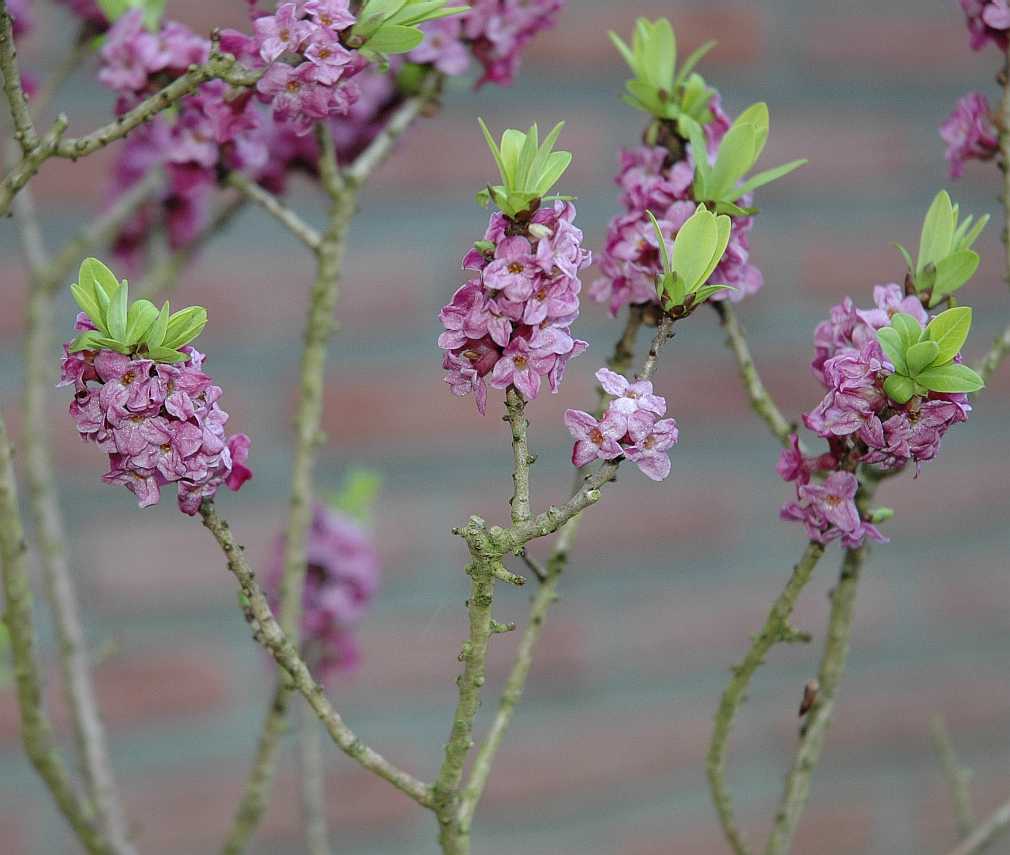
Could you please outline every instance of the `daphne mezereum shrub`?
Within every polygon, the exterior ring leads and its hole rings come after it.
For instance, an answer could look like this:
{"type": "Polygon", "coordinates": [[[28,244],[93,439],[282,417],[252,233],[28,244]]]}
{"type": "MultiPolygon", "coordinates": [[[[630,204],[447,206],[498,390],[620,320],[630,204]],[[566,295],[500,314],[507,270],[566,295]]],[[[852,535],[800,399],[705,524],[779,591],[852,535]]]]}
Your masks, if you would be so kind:
{"type": "MultiPolygon", "coordinates": [[[[555,26],[564,0],[309,0],[249,3],[249,26],[201,34],[166,18],[160,0],[66,0],[62,14],[78,28],[64,69],[45,81],[19,66],[15,45],[32,35],[32,0],[0,0],[0,66],[11,122],[11,165],[0,183],[0,214],[15,213],[28,269],[22,457],[34,537],[57,632],[61,674],[73,724],[73,765],[54,739],[44,705],[24,535],[8,437],[0,418],[0,540],[5,608],[0,643],[11,654],[26,753],[85,852],[130,855],[143,849],[122,806],[96,701],[51,457],[46,401],[55,377],[54,298],[68,285],[80,311],[55,327],[75,334],[64,344],[59,382],[70,399],[65,424],[108,458],[94,478],[130,489],[143,509],[173,488],[181,511],[201,518],[239,584],[239,608],[276,676],[254,757],[221,851],[245,852],[268,805],[281,737],[294,706],[299,713],[300,793],[306,845],[312,855],[330,852],[319,723],[337,748],[435,816],[439,845],[446,855],[470,853],[476,813],[518,703],[584,514],[603,501],[622,466],[662,482],[676,470],[677,402],[658,394],[652,383],[677,326],[718,318],[755,412],[783,447],[776,472],[793,490],[780,515],[806,532],[806,548],[722,695],[707,759],[709,785],[722,830],[736,855],[756,852],[737,828],[725,770],[732,727],[755,672],[776,644],[812,640],[789,623],[796,599],[833,543],[843,551],[817,678],[805,687],[799,738],[764,853],[790,852],[844,672],[858,586],[872,543],[883,543],[891,509],[874,504],[881,483],[934,460],[949,429],[969,418],[973,400],[1010,350],[1010,326],[976,365],[967,356],[973,310],[961,300],[980,263],[974,245],[990,217],[963,216],[946,191],[939,191],[925,216],[916,255],[899,246],[904,265],[840,301],[814,331],[812,371],[824,393],[802,417],[804,438],[766,390],[735,312],[765,281],[750,257],[762,188],[806,163],[760,166],[771,128],[769,106],[755,102],[733,118],[698,69],[712,42],[681,58],[670,21],[635,19],[629,39],[610,33],[616,54],[632,71],[621,100],[643,123],[640,141],[619,150],[618,199],[587,294],[617,319],[612,346],[578,337],[583,281],[592,260],[565,174],[573,157],[559,147],[563,121],[542,137],[538,126],[495,134],[475,116],[491,155],[471,235],[437,341],[448,394],[503,413],[512,450],[512,492],[507,517],[497,524],[473,515],[452,531],[467,545],[468,631],[443,761],[427,782],[400,767],[365,742],[340,716],[327,689],[363,655],[354,635],[378,592],[380,562],[368,520],[378,489],[375,475],[356,471],[335,496],[317,477],[325,368],[350,224],[361,188],[420,118],[435,119],[448,77],[469,75],[477,87],[512,83],[525,48],[555,26]],[[223,486],[237,492],[254,473],[250,452],[258,424],[229,425],[226,391],[215,385],[194,342],[214,354],[214,320],[198,305],[173,312],[164,298],[188,263],[249,203],[262,208],[314,260],[299,375],[287,519],[279,523],[263,586],[216,504],[223,486]],[[32,205],[30,182],[51,157],[79,161],[114,146],[105,208],[63,246],[50,253],[32,205]],[[574,485],[563,504],[533,507],[533,424],[539,394],[558,391],[574,358],[590,359],[598,384],[596,399],[537,430],[569,431],[574,485]],[[487,689],[486,657],[496,635],[519,629],[495,618],[497,585],[536,586],[513,665],[479,744],[474,734],[487,689]],[[117,100],[108,124],[74,138],[63,114],[41,125],[60,82],[88,62],[117,100]],[[294,175],[307,176],[326,204],[321,224],[308,221],[285,197],[294,175]],[[132,286],[92,254],[106,248],[134,282],[132,286]],[[527,545],[556,535],[545,563],[527,554],[527,545]]],[[[1007,55],[998,112],[983,92],[967,93],[941,128],[952,178],[976,160],[1010,168],[1010,9],[1005,0],[961,0],[973,49],[993,47],[1007,55]]],[[[960,855],[981,851],[1009,821],[1006,807],[978,825],[962,810],[960,855]]],[[[1003,185],[1004,215],[1010,215],[1010,184],[1003,185]]],[[[966,784],[954,775],[959,805],[966,784]]]]}

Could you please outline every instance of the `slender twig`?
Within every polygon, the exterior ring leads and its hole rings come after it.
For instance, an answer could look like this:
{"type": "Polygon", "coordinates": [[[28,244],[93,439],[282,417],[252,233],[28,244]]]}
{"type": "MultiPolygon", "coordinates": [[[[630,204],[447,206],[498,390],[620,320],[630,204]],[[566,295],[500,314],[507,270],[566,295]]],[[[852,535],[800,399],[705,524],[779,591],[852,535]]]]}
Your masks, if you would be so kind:
{"type": "MultiPolygon", "coordinates": [[[[7,214],[12,199],[38,171],[44,162],[53,156],[74,160],[89,155],[120,139],[196,90],[201,84],[214,79],[220,79],[234,86],[247,87],[254,85],[263,72],[246,70],[234,57],[223,53],[215,47],[206,63],[192,66],[182,75],[111,122],[82,137],[63,139],[70,120],[61,115],[41,140],[32,129],[30,143],[20,162],[11,169],[0,184],[0,216],[7,214]]],[[[8,99],[15,125],[25,132],[24,119],[17,107],[18,97],[24,98],[12,41],[0,41],[0,70],[4,71],[8,99]],[[21,95],[12,98],[9,91],[13,86],[21,95]]]]}
{"type": "Polygon", "coordinates": [[[757,370],[746,339],[732,306],[726,300],[713,303],[727,336],[727,344],[735,355],[740,375],[752,407],[756,413],[767,425],[772,434],[784,445],[789,445],[790,437],[797,429],[784,416],[765,386],[757,370]]]}
{"type": "Polygon", "coordinates": [[[245,555],[243,547],[237,544],[228,524],[220,517],[211,501],[204,501],[199,510],[203,523],[214,537],[226,558],[229,569],[237,579],[255,625],[255,638],[270,654],[292,681],[293,688],[303,695],[324,725],[336,745],[345,753],[365,768],[382,778],[423,806],[432,807],[432,795],[429,786],[395,766],[360,740],[335,710],[324,688],[316,682],[297,649],[278,623],[245,555]]]}
{"type": "Polygon", "coordinates": [[[320,243],[320,235],[311,225],[307,223],[292,209],[271,193],[254,182],[242,173],[232,172],[227,176],[227,183],[239,190],[245,196],[260,206],[270,214],[290,232],[313,251],[317,253],[320,243]]]}
{"type": "MultiPolygon", "coordinates": [[[[421,112],[421,107],[408,100],[388,121],[399,129],[394,135],[383,132],[354,164],[355,181],[346,180],[338,167],[333,137],[322,123],[317,126],[316,137],[320,153],[319,161],[320,179],[330,199],[326,231],[319,237],[316,249],[317,271],[310,299],[300,371],[299,398],[295,418],[296,438],[291,473],[291,482],[280,591],[280,626],[293,643],[297,645],[306,560],[307,535],[312,512],[315,453],[321,442],[322,398],[327,345],[333,329],[333,317],[338,296],[346,233],[355,209],[358,188],[381,162],[392,143],[421,112]]],[[[277,739],[269,736],[283,728],[286,706],[275,699],[265,718],[256,759],[245,788],[229,837],[247,841],[261,818],[276,756],[277,739]]],[[[242,851],[240,847],[228,851],[233,854],[242,851]]]]}
{"type": "Polygon", "coordinates": [[[1003,173],[1001,200],[1004,213],[1002,236],[1007,256],[1005,274],[1007,284],[1010,285],[1010,45],[1005,52],[1001,83],[1003,89],[998,124],[999,132],[998,143],[1000,155],[999,166],[1003,173]]]}
{"type": "MultiPolygon", "coordinates": [[[[450,855],[468,852],[470,831],[474,814],[482,796],[495,758],[521,699],[546,616],[551,606],[557,599],[557,586],[576,536],[579,511],[568,511],[580,504],[574,500],[586,495],[584,486],[580,486],[584,476],[578,473],[573,490],[573,499],[562,509],[551,508],[539,517],[566,517],[556,528],[564,525],[545,570],[529,558],[521,546],[515,549],[541,579],[542,584],[532,602],[529,621],[521,639],[514,663],[489,732],[478,751],[468,781],[454,801],[450,791],[441,791],[436,781],[436,805],[442,825],[441,840],[444,852],[450,855]],[[444,814],[440,800],[445,802],[444,814]]],[[[468,570],[473,578],[473,567],[484,557],[494,558],[496,548],[500,549],[509,541],[510,533],[495,529],[487,530],[482,520],[472,517],[469,527],[458,532],[469,543],[474,562],[468,570]]],[[[634,343],[642,323],[642,311],[632,306],[627,325],[608,364],[615,370],[625,373],[634,355],[634,343]]],[[[665,316],[661,321],[638,378],[651,379],[655,372],[660,352],[673,333],[673,320],[665,316]]],[[[458,706],[452,736],[458,738],[459,763],[464,762],[473,725],[461,723],[458,706]]],[[[618,464],[605,464],[586,484],[600,480],[600,485],[612,479],[618,464]]],[[[534,521],[514,522],[511,532],[538,524],[534,521]]],[[[473,653],[473,635],[464,648],[464,655],[473,653]]],[[[466,668],[461,679],[461,707],[467,676],[466,668]]],[[[597,494],[593,501],[598,500],[599,488],[592,488],[589,492],[597,494]]],[[[510,408],[508,422],[515,424],[510,408]]],[[[452,743],[447,748],[447,761],[452,743]]]]}
{"type": "MultiPolygon", "coordinates": [[[[74,578],[67,559],[65,528],[56,490],[47,424],[46,401],[54,382],[51,370],[52,307],[55,290],[71,263],[68,259],[77,257],[129,215],[131,206],[120,206],[114,217],[105,217],[85,228],[54,260],[48,261],[30,192],[27,188],[14,202],[30,276],[26,323],[24,409],[26,423],[33,426],[23,437],[30,508],[38,542],[43,577],[59,644],[59,659],[84,786],[95,814],[95,822],[115,852],[127,855],[134,852],[113,771],[91,674],[92,667],[85,639],[74,578]]],[[[130,201],[133,208],[145,197],[137,192],[130,201]]]]}
{"type": "MultiPolygon", "coordinates": [[[[765,855],[784,855],[789,852],[793,836],[809,795],[812,773],[818,762],[832,715],[836,696],[847,659],[854,616],[855,597],[868,550],[866,543],[859,548],[846,550],[838,583],[832,592],[828,629],[818,675],[819,690],[805,721],[799,744],[784,789],[765,851],[765,855]]],[[[873,472],[867,471],[862,474],[862,483],[856,499],[860,514],[865,513],[879,484],[873,472]]]]}
{"type": "Polygon", "coordinates": [[[509,386],[506,393],[506,418],[511,428],[514,461],[513,472],[514,492],[510,503],[512,522],[516,524],[528,521],[531,515],[530,480],[530,471],[534,458],[530,455],[527,435],[529,424],[525,414],[526,401],[514,386],[509,386]]]}
{"type": "Polygon", "coordinates": [[[244,851],[257,827],[268,802],[275,766],[273,761],[280,739],[286,728],[286,717],[290,696],[290,688],[284,684],[284,675],[280,675],[261,731],[250,773],[246,780],[240,800],[226,839],[221,849],[222,855],[239,855],[244,851]]]}
{"type": "Polygon", "coordinates": [[[959,839],[966,838],[975,827],[976,821],[972,807],[970,786],[971,776],[970,770],[962,766],[959,762],[943,716],[937,715],[931,718],[929,726],[934,749],[940,762],[944,777],[949,789],[954,810],[959,839]]]}
{"type": "Polygon", "coordinates": [[[773,604],[760,634],[753,638],[752,644],[741,662],[731,669],[733,676],[722,696],[715,720],[715,726],[707,757],[707,772],[711,793],[723,831],[730,846],[737,855],[749,855],[749,850],[735,822],[731,797],[725,781],[725,768],[731,730],[752,678],[775,644],[809,641],[809,637],[795,630],[789,622],[798,597],[809,581],[816,566],[824,553],[824,545],[810,542],[796,565],[785,587],[773,604]]]}
{"type": "Polygon", "coordinates": [[[318,720],[309,707],[304,704],[300,706],[298,741],[300,805],[302,823],[308,855],[330,855],[326,811],[326,788],[324,759],[318,720]]]}
{"type": "Polygon", "coordinates": [[[235,195],[220,205],[205,228],[191,241],[184,246],[168,254],[153,266],[133,290],[138,296],[153,298],[171,291],[177,285],[180,273],[187,267],[197,253],[204,248],[209,241],[228,228],[246,204],[246,198],[240,195],[235,195]]]}
{"type": "Polygon", "coordinates": [[[7,8],[6,0],[0,0],[0,71],[3,75],[3,86],[14,128],[14,138],[20,147],[22,154],[27,157],[38,146],[38,139],[21,78],[13,32],[13,19],[7,8]]]}
{"type": "Polygon", "coordinates": [[[977,855],[981,853],[1010,827],[1010,801],[1007,801],[986,818],[980,826],[966,839],[948,855],[977,855]]]}
{"type": "Polygon", "coordinates": [[[988,382],[996,372],[1003,360],[1010,352],[1010,325],[996,339],[991,348],[984,358],[980,361],[976,367],[977,372],[981,375],[984,381],[988,382]]]}
{"type": "Polygon", "coordinates": [[[410,126],[419,118],[438,96],[444,79],[442,74],[431,72],[423,83],[419,93],[409,98],[395,111],[379,134],[343,173],[344,179],[351,188],[360,186],[389,157],[398,141],[410,126]]]}
{"type": "Polygon", "coordinates": [[[43,688],[36,653],[32,598],[27,568],[27,548],[20,515],[13,466],[13,453],[2,417],[0,417],[0,560],[5,604],[4,621],[9,632],[20,716],[22,741],[28,758],[49,790],[57,806],[86,850],[93,855],[114,855],[114,851],[98,829],[90,813],[78,798],[54,741],[52,728],[43,707],[43,688]]]}

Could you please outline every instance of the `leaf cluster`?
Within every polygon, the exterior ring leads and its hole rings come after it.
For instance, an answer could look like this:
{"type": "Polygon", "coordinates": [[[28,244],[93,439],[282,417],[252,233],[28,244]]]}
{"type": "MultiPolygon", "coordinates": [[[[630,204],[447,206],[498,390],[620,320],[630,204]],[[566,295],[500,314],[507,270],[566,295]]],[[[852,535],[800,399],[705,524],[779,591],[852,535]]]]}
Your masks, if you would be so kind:
{"type": "Polygon", "coordinates": [[[916,395],[925,396],[930,392],[945,393],[967,393],[979,391],[984,385],[982,378],[969,367],[954,361],[967,339],[972,323],[972,309],[963,306],[950,309],[936,316],[924,329],[913,316],[903,313],[895,313],[890,326],[877,330],[877,337],[888,360],[893,364],[895,371],[884,382],[885,393],[895,402],[904,405],[916,395]]]}
{"type": "Polygon", "coordinates": [[[389,55],[407,53],[419,46],[423,40],[424,32],[419,28],[422,23],[460,14],[470,11],[468,6],[447,6],[448,0],[366,0],[358,14],[358,20],[351,29],[348,44],[359,51],[367,60],[383,64],[389,55]]]}
{"type": "Polygon", "coordinates": [[[935,197],[926,215],[921,232],[918,259],[914,263],[908,250],[900,244],[896,244],[906,262],[911,280],[918,294],[929,294],[928,306],[932,308],[951,296],[968,282],[977,270],[980,260],[978,254],[971,249],[990,219],[988,214],[976,220],[971,214],[959,222],[959,206],[954,204],[946,191],[942,190],[935,197]]]}
{"type": "Polygon", "coordinates": [[[69,287],[75,300],[97,329],[83,332],[71,344],[70,351],[109,349],[129,356],[142,355],[158,362],[175,363],[184,361],[189,357],[179,349],[195,340],[207,324],[207,310],[196,305],[171,314],[168,300],[159,309],[147,299],[141,299],[130,303],[127,280],[119,281],[109,268],[96,258],[86,258],[80,267],[78,281],[69,287]]]}
{"type": "Polygon", "coordinates": [[[730,285],[706,284],[723,256],[730,238],[731,222],[728,216],[714,214],[703,205],[699,204],[694,214],[685,222],[676,235],[671,252],[660,226],[652,212],[647,212],[656,234],[664,270],[657,282],[657,293],[665,310],[680,316],[687,315],[717,292],[724,290],[735,290],[730,285]]]}
{"type": "Polygon", "coordinates": [[[512,218],[535,207],[542,199],[563,197],[546,197],[547,193],[560,179],[572,161],[572,154],[567,151],[553,151],[564,125],[563,121],[557,124],[540,144],[537,124],[532,125],[526,133],[511,128],[503,133],[500,144],[496,142],[483,119],[479,119],[480,126],[499,170],[501,184],[488,186],[477,195],[477,202],[485,207],[493,202],[503,213],[512,218]]]}

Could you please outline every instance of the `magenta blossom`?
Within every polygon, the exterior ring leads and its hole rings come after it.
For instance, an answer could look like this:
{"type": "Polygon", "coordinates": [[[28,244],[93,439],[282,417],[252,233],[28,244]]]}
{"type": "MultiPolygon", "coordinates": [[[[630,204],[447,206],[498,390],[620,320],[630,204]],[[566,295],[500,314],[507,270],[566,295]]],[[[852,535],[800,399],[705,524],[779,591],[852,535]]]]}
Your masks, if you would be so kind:
{"type": "Polygon", "coordinates": [[[586,342],[573,338],[570,327],[579,314],[580,272],[590,264],[590,254],[581,247],[582,232],[574,226],[575,208],[570,203],[559,201],[540,207],[524,225],[510,220],[501,212],[492,213],[483,241],[464,256],[463,268],[480,274],[459,289],[439,314],[444,330],[437,343],[444,352],[443,366],[448,372],[445,378],[454,395],[475,394],[479,411],[485,413],[487,384],[502,390],[514,385],[528,400],[535,399],[546,376],[553,392],[558,390],[568,362],[586,350],[586,342]]]}
{"type": "MultiPolygon", "coordinates": [[[[301,637],[304,650],[312,670],[324,679],[339,671],[349,670],[357,664],[358,656],[353,631],[364,615],[377,590],[380,578],[379,558],[373,539],[356,521],[341,513],[316,505],[308,535],[306,555],[307,565],[302,600],[301,637]]],[[[283,571],[284,536],[279,534],[275,544],[274,557],[267,574],[266,587],[273,608],[278,609],[283,571]]]]}
{"type": "MultiPolygon", "coordinates": [[[[203,498],[212,498],[222,484],[236,491],[253,475],[246,465],[250,444],[244,433],[226,437],[224,426],[229,417],[217,404],[222,392],[202,370],[203,355],[191,347],[184,348],[190,359],[178,364],[158,363],[105,350],[69,353],[69,343],[64,348],[60,386],[72,386],[76,394],[68,409],[83,440],[93,442],[109,456],[110,469],[102,478],[106,483],[123,485],[136,495],[141,508],[158,503],[162,486],[177,484],[179,508],[185,513],[195,515],[203,498]]],[[[78,315],[77,329],[89,328],[78,315]]]]}
{"type": "Polygon", "coordinates": [[[470,63],[470,53],[461,38],[462,24],[459,15],[428,22],[422,25],[425,34],[423,42],[410,53],[409,57],[412,62],[431,65],[444,74],[452,76],[463,74],[470,63]]]}
{"type": "Polygon", "coordinates": [[[987,98],[982,92],[972,91],[958,99],[953,111],[940,127],[940,135],[947,147],[945,157],[948,163],[951,179],[963,176],[965,162],[969,160],[990,160],[998,151],[998,133],[987,98]]]}
{"type": "Polygon", "coordinates": [[[297,4],[289,2],[281,4],[274,15],[268,15],[256,18],[253,22],[253,30],[259,46],[260,55],[265,62],[272,63],[286,52],[298,52],[302,45],[313,31],[312,23],[301,19],[297,4]]]}
{"type": "Polygon", "coordinates": [[[830,474],[822,484],[810,483],[798,486],[798,500],[783,507],[781,513],[782,519],[802,522],[811,540],[825,545],[838,538],[846,548],[858,548],[867,539],[883,543],[888,542],[875,526],[861,519],[854,500],[859,486],[856,477],[848,472],[840,471],[830,474]]]}
{"type": "Polygon", "coordinates": [[[599,421],[589,414],[579,410],[567,409],[564,415],[564,421],[567,428],[576,441],[572,455],[572,461],[574,465],[581,468],[596,459],[611,460],[624,454],[624,449],[618,441],[627,434],[627,420],[618,413],[608,413],[603,420],[599,421]]]}
{"type": "Polygon", "coordinates": [[[973,50],[980,50],[989,42],[994,43],[1002,52],[1008,48],[1008,30],[1010,30],[1010,6],[1006,0],[960,0],[962,8],[965,13],[970,36],[970,44],[973,50]]]}

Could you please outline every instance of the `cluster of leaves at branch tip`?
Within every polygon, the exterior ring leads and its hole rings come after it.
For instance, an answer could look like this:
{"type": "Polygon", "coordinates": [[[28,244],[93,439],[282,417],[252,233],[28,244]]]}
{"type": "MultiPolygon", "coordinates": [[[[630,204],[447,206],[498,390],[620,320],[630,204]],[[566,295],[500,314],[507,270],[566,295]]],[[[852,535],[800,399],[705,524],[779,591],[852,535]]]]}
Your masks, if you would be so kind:
{"type": "Polygon", "coordinates": [[[972,322],[972,311],[970,307],[963,306],[949,309],[937,316],[923,330],[916,318],[904,313],[895,313],[890,326],[877,330],[877,337],[885,354],[896,370],[884,381],[884,390],[893,401],[903,405],[916,395],[925,396],[930,392],[945,393],[972,393],[984,388],[984,380],[968,366],[953,361],[966,341],[972,322]]]}
{"type": "Polygon", "coordinates": [[[723,137],[714,163],[710,164],[706,156],[707,148],[702,126],[688,118],[683,122],[695,156],[695,175],[693,185],[694,200],[713,206],[716,212],[737,216],[750,216],[758,211],[754,208],[740,208],[737,201],[761,187],[781,178],[807,163],[807,159],[799,159],[758,173],[749,179],[745,178],[762,154],[769,136],[770,117],[766,102],[759,102],[750,106],[740,114],[723,137]]]}
{"type": "Polygon", "coordinates": [[[128,284],[125,279],[120,282],[108,267],[95,258],[87,258],[80,266],[78,281],[69,287],[75,301],[97,329],[85,331],[72,342],[70,351],[109,349],[125,355],[147,358],[157,362],[172,363],[182,362],[190,357],[179,349],[195,340],[207,324],[207,309],[194,305],[171,314],[168,300],[159,309],[145,298],[129,303],[128,284]]]}
{"type": "Polygon", "coordinates": [[[345,475],[340,488],[329,499],[328,504],[331,509],[353,518],[363,525],[369,524],[372,519],[378,495],[382,485],[382,475],[374,470],[362,467],[352,467],[345,475]]]}
{"type": "Polygon", "coordinates": [[[469,12],[469,6],[447,6],[448,0],[366,0],[359,12],[357,21],[351,30],[348,39],[348,47],[355,49],[367,59],[383,65],[389,55],[407,53],[419,46],[423,40],[424,34],[420,27],[422,23],[469,12]]]}
{"type": "Polygon", "coordinates": [[[935,197],[928,211],[923,224],[917,261],[913,262],[910,252],[902,245],[895,244],[906,262],[910,279],[917,293],[929,296],[928,306],[932,308],[952,295],[971,279],[979,266],[979,256],[971,248],[989,221],[989,215],[985,215],[976,220],[971,214],[959,223],[959,206],[953,203],[947,191],[942,190],[935,197]]]}
{"type": "Polygon", "coordinates": [[[714,214],[700,203],[695,212],[684,224],[675,237],[671,253],[658,221],[651,211],[647,212],[657,236],[664,271],[657,281],[657,293],[664,309],[676,316],[684,317],[720,290],[735,290],[731,285],[706,283],[718,265],[729,243],[731,228],[730,216],[714,214]]]}
{"type": "Polygon", "coordinates": [[[158,31],[165,11],[166,0],[97,0],[97,4],[103,14],[109,22],[113,23],[128,12],[134,9],[140,9],[143,13],[144,26],[152,32],[158,31]]]}
{"type": "Polygon", "coordinates": [[[694,69],[700,60],[716,45],[715,41],[707,42],[693,52],[678,71],[676,67],[677,53],[676,35],[668,19],[662,18],[652,22],[645,18],[637,18],[630,47],[619,35],[610,30],[609,37],[636,77],[627,81],[623,101],[634,108],[649,114],[660,120],[676,122],[682,137],[687,137],[686,128],[680,123],[686,118],[702,125],[711,122],[713,118],[709,105],[714,92],[694,69]]]}
{"type": "Polygon", "coordinates": [[[478,119],[486,141],[498,167],[502,183],[494,186],[490,185],[476,195],[478,203],[485,207],[493,202],[505,215],[514,219],[521,213],[534,211],[541,201],[560,199],[567,200],[574,197],[546,195],[560,179],[573,160],[569,151],[553,151],[564,125],[560,121],[540,144],[537,124],[532,125],[526,133],[511,128],[503,133],[500,144],[496,142],[483,119],[478,119]]]}

